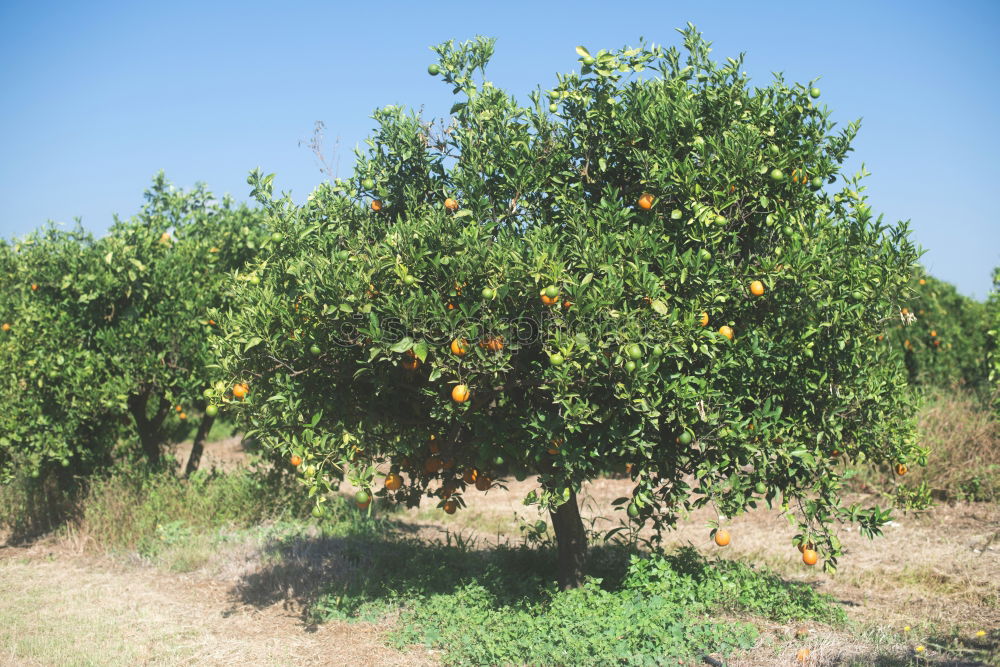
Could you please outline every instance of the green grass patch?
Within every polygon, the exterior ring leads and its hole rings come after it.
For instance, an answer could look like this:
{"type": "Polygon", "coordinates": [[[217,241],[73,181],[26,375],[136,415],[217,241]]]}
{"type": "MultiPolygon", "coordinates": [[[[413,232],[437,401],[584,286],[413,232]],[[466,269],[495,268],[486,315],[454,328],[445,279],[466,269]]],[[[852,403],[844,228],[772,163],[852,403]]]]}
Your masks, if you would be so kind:
{"type": "Polygon", "coordinates": [[[589,582],[580,589],[562,592],[555,587],[554,553],[548,549],[501,546],[483,552],[450,536],[445,542],[430,545],[411,538],[357,536],[337,545],[344,566],[311,606],[312,620],[353,619],[376,620],[396,610],[400,616],[390,636],[396,645],[422,644],[442,650],[447,664],[660,664],[665,658],[680,659],[753,646],[759,633],[751,623],[720,620],[738,613],[780,621],[815,620],[837,625],[846,623],[846,613],[829,597],[804,584],[786,582],[770,572],[732,561],[706,559],[689,547],[668,555],[639,555],[620,547],[595,547],[592,551],[589,582]]]}

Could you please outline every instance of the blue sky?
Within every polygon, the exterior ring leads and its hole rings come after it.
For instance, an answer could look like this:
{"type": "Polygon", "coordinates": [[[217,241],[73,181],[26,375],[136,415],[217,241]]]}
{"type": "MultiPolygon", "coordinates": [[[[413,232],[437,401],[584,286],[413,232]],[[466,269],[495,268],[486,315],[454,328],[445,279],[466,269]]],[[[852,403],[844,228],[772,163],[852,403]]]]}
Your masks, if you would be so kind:
{"type": "Polygon", "coordinates": [[[821,76],[822,99],[840,123],[863,117],[852,170],[863,161],[874,174],[868,182],[874,208],[893,220],[909,219],[929,270],[973,297],[986,297],[992,268],[1000,264],[1000,220],[993,201],[1000,188],[998,113],[1000,2],[780,2],[667,1],[615,4],[606,2],[353,2],[126,3],[4,0],[0,10],[0,236],[21,235],[50,220],[69,222],[79,215],[87,228],[102,233],[116,213],[127,217],[137,210],[145,187],[160,168],[178,186],[203,181],[214,191],[247,200],[246,172],[257,166],[277,174],[275,185],[301,199],[324,178],[306,146],[316,120],[325,121],[330,150],[339,136],[339,176],[350,173],[354,149],[372,129],[371,109],[396,103],[438,115],[450,108],[450,89],[426,74],[430,44],[482,34],[498,38],[497,53],[487,75],[522,98],[537,84],[552,85],[555,73],[575,68],[577,43],[594,50],[635,44],[641,36],[654,43],[679,44],[674,29],[691,20],[713,42],[715,59],[747,52],[746,68],[757,84],[765,85],[774,70],[800,82],[821,76]]]}

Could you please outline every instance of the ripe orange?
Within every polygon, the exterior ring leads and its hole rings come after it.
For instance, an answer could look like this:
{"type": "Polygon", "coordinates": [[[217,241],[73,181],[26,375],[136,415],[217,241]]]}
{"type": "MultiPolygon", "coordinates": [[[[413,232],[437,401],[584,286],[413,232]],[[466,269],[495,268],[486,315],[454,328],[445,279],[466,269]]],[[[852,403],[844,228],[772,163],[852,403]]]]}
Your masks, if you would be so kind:
{"type": "Polygon", "coordinates": [[[459,204],[457,200],[449,197],[445,199],[444,205],[446,209],[450,211],[454,211],[459,208],[459,204]]]}
{"type": "Polygon", "coordinates": [[[467,484],[474,484],[479,476],[478,471],[474,468],[469,468],[464,472],[462,477],[463,481],[467,484]]]}
{"type": "Polygon", "coordinates": [[[484,475],[478,475],[475,484],[476,489],[484,492],[490,489],[492,484],[491,480],[488,476],[484,475]]]}
{"type": "Polygon", "coordinates": [[[764,293],[764,286],[762,282],[758,280],[750,282],[750,292],[755,296],[762,296],[764,293]]]}
{"type": "Polygon", "coordinates": [[[302,461],[301,457],[297,455],[292,455],[290,459],[290,464],[297,468],[300,464],[301,466],[302,461]]]}
{"type": "Polygon", "coordinates": [[[181,405],[177,405],[176,407],[175,405],[175,411],[179,413],[182,412],[183,409],[181,405]]]}
{"type": "Polygon", "coordinates": [[[386,489],[392,491],[398,490],[403,484],[404,480],[398,473],[391,473],[385,478],[384,485],[386,489]]]}
{"type": "Polygon", "coordinates": [[[701,326],[707,326],[709,322],[709,317],[707,313],[706,312],[702,312],[699,319],[699,322],[701,326]]]}
{"type": "Polygon", "coordinates": [[[419,359],[415,358],[406,359],[401,361],[401,364],[404,369],[410,371],[414,371],[419,367],[420,363],[419,359]]]}
{"type": "Polygon", "coordinates": [[[568,310],[572,305],[573,305],[571,301],[567,300],[564,300],[562,306],[563,308],[568,310]]]}
{"type": "Polygon", "coordinates": [[[31,286],[31,290],[33,291],[37,291],[38,287],[37,283],[33,283],[31,286]]]}
{"type": "Polygon", "coordinates": [[[932,337],[936,337],[937,335],[936,330],[931,330],[930,335],[932,337]]]}
{"type": "Polygon", "coordinates": [[[924,285],[926,284],[926,280],[922,278],[918,280],[920,285],[924,285]]]}
{"type": "Polygon", "coordinates": [[[638,206],[645,210],[649,210],[652,205],[654,200],[653,196],[649,193],[643,193],[638,200],[638,206]]]}
{"type": "Polygon", "coordinates": [[[0,329],[2,329],[2,331],[6,332],[11,330],[11,325],[8,323],[2,323],[4,324],[0,325],[0,329]]]}
{"type": "Polygon", "coordinates": [[[444,502],[443,506],[443,510],[449,515],[454,514],[457,509],[457,502],[451,499],[449,499],[444,502]]]}
{"type": "Polygon", "coordinates": [[[504,346],[503,338],[498,336],[494,336],[486,340],[484,346],[488,351],[494,352],[498,352],[502,350],[504,346]]]}
{"type": "Polygon", "coordinates": [[[180,412],[178,416],[180,420],[186,420],[187,416],[186,413],[182,412],[180,412]]]}
{"type": "Polygon", "coordinates": [[[730,543],[731,539],[730,534],[725,530],[718,530],[715,535],[714,539],[716,544],[721,547],[725,547],[730,543]]]}
{"type": "Polygon", "coordinates": [[[722,335],[726,337],[730,340],[733,340],[734,334],[732,328],[726,325],[723,325],[718,332],[722,335]]]}
{"type": "Polygon", "coordinates": [[[540,296],[542,303],[547,306],[551,306],[555,305],[559,303],[558,297],[553,298],[548,296],[542,293],[540,296]]]}
{"type": "Polygon", "coordinates": [[[897,475],[902,476],[906,474],[908,470],[907,465],[900,463],[895,466],[895,471],[897,475]]]}
{"type": "Polygon", "coordinates": [[[818,561],[818,555],[816,551],[812,549],[804,549],[802,553],[802,559],[805,564],[811,566],[815,565],[818,561]]]}
{"type": "Polygon", "coordinates": [[[469,349],[467,341],[464,339],[456,339],[451,342],[450,347],[452,354],[460,357],[466,355],[469,349]]]}
{"type": "Polygon", "coordinates": [[[376,212],[378,212],[382,209],[383,205],[381,201],[376,199],[372,201],[371,206],[372,210],[376,212]]]}
{"type": "Polygon", "coordinates": [[[471,394],[467,385],[463,384],[458,384],[452,389],[451,395],[453,400],[458,403],[462,403],[469,400],[471,394]]]}
{"type": "Polygon", "coordinates": [[[814,545],[810,542],[807,543],[803,543],[798,545],[797,549],[801,552],[800,553],[805,551],[807,549],[811,550],[814,549],[814,545]]]}
{"type": "Polygon", "coordinates": [[[424,470],[428,474],[434,474],[440,471],[443,467],[443,463],[439,457],[435,456],[431,456],[425,461],[424,470]]]}
{"type": "Polygon", "coordinates": [[[234,385],[232,392],[235,398],[240,399],[244,399],[248,392],[248,386],[243,383],[238,383],[234,385]]]}

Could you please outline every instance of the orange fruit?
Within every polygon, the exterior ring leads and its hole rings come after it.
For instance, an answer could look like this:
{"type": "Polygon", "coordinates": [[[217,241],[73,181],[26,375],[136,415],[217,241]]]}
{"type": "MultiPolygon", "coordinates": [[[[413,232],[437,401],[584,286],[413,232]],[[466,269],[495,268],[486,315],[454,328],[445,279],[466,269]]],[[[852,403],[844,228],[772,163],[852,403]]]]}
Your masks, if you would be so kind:
{"type": "Polygon", "coordinates": [[[241,383],[237,383],[232,390],[234,397],[238,399],[244,399],[248,392],[248,385],[241,383]]]}
{"type": "Polygon", "coordinates": [[[392,491],[398,490],[403,484],[404,480],[398,473],[391,473],[385,478],[384,485],[386,489],[392,491]]]}
{"type": "Polygon", "coordinates": [[[187,416],[186,413],[182,412],[180,412],[178,416],[180,420],[186,420],[187,416]]]}
{"type": "Polygon", "coordinates": [[[931,330],[930,332],[930,336],[932,337],[936,337],[937,335],[936,330],[931,330]]]}
{"type": "Polygon", "coordinates": [[[731,539],[730,534],[725,530],[718,530],[715,535],[714,539],[716,544],[721,547],[725,547],[730,543],[731,539]]]}
{"type": "Polygon", "coordinates": [[[645,210],[649,210],[652,205],[654,200],[653,196],[649,193],[643,193],[638,200],[638,206],[645,210]]]}
{"type": "Polygon", "coordinates": [[[485,492],[491,488],[492,481],[488,476],[484,475],[478,475],[475,484],[476,489],[485,492]]]}
{"type": "Polygon", "coordinates": [[[764,293],[764,286],[762,282],[758,280],[750,282],[750,292],[755,296],[762,296],[764,293]]]}
{"type": "Polygon", "coordinates": [[[33,283],[31,286],[31,290],[33,291],[37,291],[38,287],[37,283],[33,283]]]}
{"type": "Polygon", "coordinates": [[[442,509],[449,515],[454,514],[457,509],[457,502],[451,499],[444,501],[442,509]]]}
{"type": "Polygon", "coordinates": [[[381,201],[376,199],[371,202],[371,207],[373,211],[377,212],[381,210],[383,206],[382,202],[381,201]]]}
{"type": "Polygon", "coordinates": [[[300,456],[296,455],[292,455],[290,459],[290,463],[295,467],[298,467],[302,462],[302,460],[300,456]]]}
{"type": "Polygon", "coordinates": [[[431,456],[425,461],[424,470],[428,474],[434,474],[440,471],[443,467],[443,463],[439,457],[435,456],[431,456]]]}
{"type": "Polygon", "coordinates": [[[415,358],[406,359],[401,361],[401,364],[404,369],[410,371],[414,371],[419,367],[420,363],[419,359],[415,358]]]}
{"type": "Polygon", "coordinates": [[[11,325],[8,323],[2,323],[4,324],[0,325],[0,329],[2,329],[2,331],[6,332],[11,330],[11,325]]]}
{"type": "Polygon", "coordinates": [[[926,280],[922,278],[918,280],[920,285],[924,285],[926,284],[926,280]]]}
{"type": "Polygon", "coordinates": [[[709,322],[709,317],[707,313],[706,312],[702,312],[699,319],[699,322],[701,326],[707,326],[709,322]]]}
{"type": "Polygon", "coordinates": [[[732,340],[734,336],[732,328],[726,325],[723,325],[718,332],[730,340],[732,340]]]}
{"type": "Polygon", "coordinates": [[[907,465],[900,463],[895,466],[895,471],[897,475],[902,476],[906,474],[908,470],[907,465]]]}
{"type": "Polygon", "coordinates": [[[567,300],[563,300],[562,307],[567,310],[573,305],[571,301],[567,300]]]}
{"type": "Polygon", "coordinates": [[[451,342],[450,347],[451,352],[455,355],[460,357],[466,355],[469,349],[467,341],[464,339],[456,339],[451,342]]]}
{"type": "Polygon", "coordinates": [[[182,412],[183,409],[181,405],[177,405],[176,407],[175,405],[175,411],[179,413],[182,412]]]}
{"type": "Polygon", "coordinates": [[[467,385],[463,384],[458,384],[452,389],[451,396],[454,401],[458,403],[462,403],[469,400],[471,394],[467,385]]]}
{"type": "Polygon", "coordinates": [[[802,559],[805,564],[811,566],[815,565],[818,561],[818,555],[816,551],[808,548],[803,550],[802,555],[802,559]]]}
{"type": "Polygon", "coordinates": [[[909,313],[908,308],[905,308],[905,307],[901,309],[901,313],[905,315],[909,313]]]}
{"type": "Polygon", "coordinates": [[[504,346],[503,339],[502,337],[495,336],[489,338],[485,343],[485,348],[489,351],[494,352],[498,352],[502,350],[504,346]]]}
{"type": "Polygon", "coordinates": [[[446,209],[450,211],[454,211],[459,208],[459,204],[457,200],[449,197],[445,199],[444,205],[446,209]]]}
{"type": "Polygon", "coordinates": [[[470,468],[465,471],[462,478],[466,484],[474,484],[477,479],[479,475],[478,471],[474,468],[470,468]]]}
{"type": "Polygon", "coordinates": [[[810,542],[806,543],[803,543],[798,545],[797,549],[801,552],[800,553],[807,549],[811,550],[814,549],[814,545],[810,542]]]}

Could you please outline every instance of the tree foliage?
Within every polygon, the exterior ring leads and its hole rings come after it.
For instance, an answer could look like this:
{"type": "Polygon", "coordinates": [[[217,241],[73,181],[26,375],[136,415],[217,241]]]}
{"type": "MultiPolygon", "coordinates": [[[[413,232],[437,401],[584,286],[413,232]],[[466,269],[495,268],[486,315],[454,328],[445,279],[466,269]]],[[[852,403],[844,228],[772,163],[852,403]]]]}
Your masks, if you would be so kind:
{"type": "Polygon", "coordinates": [[[986,349],[987,341],[986,308],[983,303],[959,294],[954,286],[918,270],[914,274],[891,335],[883,341],[901,355],[907,368],[911,383],[917,386],[934,386],[944,388],[960,386],[972,391],[985,393],[987,389],[986,349]]]}
{"type": "Polygon", "coordinates": [[[252,173],[250,181],[282,241],[257,257],[260,285],[238,284],[219,350],[229,384],[249,384],[242,412],[265,447],[304,458],[303,478],[320,506],[343,474],[393,500],[414,505],[427,495],[452,512],[508,474],[537,473],[541,488],[527,499],[559,512],[585,479],[629,463],[636,488],[626,503],[635,519],[668,528],[689,510],[712,503],[727,517],[763,502],[780,504],[798,519],[800,540],[817,543],[833,565],[842,548],[828,526],[840,519],[857,521],[871,535],[888,519],[885,511],[841,504],[842,481],[852,462],[922,462],[924,454],[914,443],[906,374],[876,337],[893,326],[918,256],[904,223],[890,226],[872,213],[858,175],[840,173],[859,125],[851,122],[837,133],[817,89],[777,79],[766,88],[750,88],[739,57],[713,63],[707,43],[691,28],[683,31],[684,50],[646,46],[592,55],[580,46],[580,70],[560,76],[550,91],[534,90],[525,106],[484,77],[493,40],[437,45],[435,68],[457,97],[449,119],[435,123],[395,106],[375,111],[376,128],[348,181],[320,185],[303,206],[273,195],[272,176],[252,173]],[[403,475],[400,489],[386,489],[374,477],[380,463],[403,475]],[[760,280],[763,296],[752,294],[751,282],[760,280]]]}
{"type": "Polygon", "coordinates": [[[187,192],[171,187],[162,174],[155,178],[140,212],[132,218],[115,220],[105,237],[97,239],[79,229],[65,231],[51,225],[18,241],[0,245],[1,278],[0,317],[11,326],[0,338],[0,365],[8,371],[0,388],[0,471],[8,477],[16,472],[34,477],[52,468],[66,468],[66,474],[83,474],[110,463],[115,447],[155,462],[168,436],[168,427],[203,406],[202,394],[213,378],[211,347],[230,274],[270,241],[263,234],[259,213],[226,199],[218,201],[201,185],[187,192]]]}

